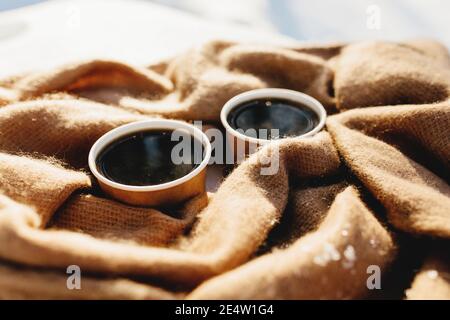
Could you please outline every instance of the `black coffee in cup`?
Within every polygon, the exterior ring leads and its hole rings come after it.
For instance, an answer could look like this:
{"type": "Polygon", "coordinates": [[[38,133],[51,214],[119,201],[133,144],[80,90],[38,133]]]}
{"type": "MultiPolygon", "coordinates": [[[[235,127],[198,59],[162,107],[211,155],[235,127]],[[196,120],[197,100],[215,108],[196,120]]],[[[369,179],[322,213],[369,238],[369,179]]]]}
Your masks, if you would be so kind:
{"type": "Polygon", "coordinates": [[[261,139],[276,139],[288,137],[299,136],[311,131],[319,124],[319,116],[310,108],[298,102],[276,98],[265,98],[263,99],[257,99],[245,102],[237,106],[230,111],[227,117],[227,121],[233,129],[242,129],[244,134],[251,137],[261,139]],[[271,129],[278,129],[278,135],[274,136],[272,134],[271,129]]]}
{"type": "Polygon", "coordinates": [[[203,150],[203,145],[199,140],[182,131],[177,132],[177,139],[172,141],[173,130],[156,129],[134,133],[121,137],[107,145],[99,154],[96,160],[97,169],[104,177],[115,182],[127,185],[136,186],[145,186],[161,184],[178,179],[188,174],[196,168],[202,160],[203,150]],[[172,154],[174,148],[179,152],[172,154]],[[183,147],[179,143],[184,143],[183,147]]]}

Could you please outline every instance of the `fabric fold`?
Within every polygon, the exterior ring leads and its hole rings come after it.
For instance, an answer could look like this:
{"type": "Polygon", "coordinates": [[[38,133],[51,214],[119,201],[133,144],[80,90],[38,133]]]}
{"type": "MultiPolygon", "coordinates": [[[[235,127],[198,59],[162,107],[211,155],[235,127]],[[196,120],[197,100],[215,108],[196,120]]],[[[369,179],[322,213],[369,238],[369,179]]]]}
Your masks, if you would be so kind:
{"type": "Polygon", "coordinates": [[[446,49],[440,44],[433,41],[423,40],[398,43],[380,41],[376,42],[371,41],[352,44],[344,48],[336,59],[334,66],[336,75],[334,83],[338,110],[373,106],[408,104],[423,104],[444,101],[450,96],[450,58],[446,49]]]}
{"type": "Polygon", "coordinates": [[[434,250],[425,261],[422,267],[416,275],[410,288],[406,292],[406,298],[409,300],[450,300],[450,257],[448,251],[442,250],[434,250]]]}
{"type": "Polygon", "coordinates": [[[384,273],[395,253],[395,248],[392,238],[362,203],[355,189],[350,187],[337,196],[325,219],[317,230],[298,240],[285,250],[278,250],[270,254],[259,257],[241,267],[205,282],[191,293],[187,298],[194,299],[349,299],[362,298],[369,292],[367,282],[370,266],[375,266],[384,273]]]}
{"type": "MultiPolygon", "coordinates": [[[[378,139],[368,136],[357,130],[351,129],[345,125],[353,115],[359,116],[359,112],[352,112],[328,118],[327,128],[331,134],[341,155],[350,169],[382,204],[386,208],[389,221],[396,227],[407,232],[438,236],[446,238],[450,237],[450,188],[447,183],[424,167],[406,156],[396,148],[378,139]]],[[[421,132],[415,132],[422,137],[426,137],[428,127],[425,118],[421,132]]],[[[449,122],[450,114],[443,109],[440,121],[449,122]]],[[[437,140],[443,143],[448,140],[448,134],[437,140]]],[[[433,108],[423,107],[429,114],[433,114],[433,108]]],[[[375,127],[365,123],[362,127],[375,127]]],[[[393,120],[396,115],[395,110],[391,115],[393,120]]]]}

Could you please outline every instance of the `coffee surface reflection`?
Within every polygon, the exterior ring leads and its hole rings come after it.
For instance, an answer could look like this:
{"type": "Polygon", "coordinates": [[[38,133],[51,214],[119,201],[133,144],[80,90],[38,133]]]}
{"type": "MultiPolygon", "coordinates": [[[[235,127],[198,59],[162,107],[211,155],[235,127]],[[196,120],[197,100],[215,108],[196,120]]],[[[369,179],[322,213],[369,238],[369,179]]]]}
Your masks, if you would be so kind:
{"type": "Polygon", "coordinates": [[[227,119],[228,122],[233,129],[240,129],[244,130],[244,134],[251,137],[261,139],[276,139],[288,137],[299,136],[311,131],[319,124],[319,117],[312,109],[300,103],[284,99],[270,98],[265,99],[258,99],[245,102],[237,106],[229,112],[227,119]],[[278,135],[272,135],[271,129],[278,129],[278,135]]]}
{"type": "Polygon", "coordinates": [[[171,140],[173,130],[148,130],[131,134],[121,137],[107,145],[100,153],[96,160],[97,169],[104,177],[118,183],[134,186],[143,186],[156,185],[172,181],[180,178],[188,174],[195,169],[202,160],[203,148],[202,143],[188,134],[177,132],[178,139],[174,141],[171,140]],[[177,145],[178,153],[173,156],[172,151],[177,145]],[[180,143],[183,143],[184,148],[180,148],[180,143]],[[184,160],[180,164],[180,156],[184,160]]]}

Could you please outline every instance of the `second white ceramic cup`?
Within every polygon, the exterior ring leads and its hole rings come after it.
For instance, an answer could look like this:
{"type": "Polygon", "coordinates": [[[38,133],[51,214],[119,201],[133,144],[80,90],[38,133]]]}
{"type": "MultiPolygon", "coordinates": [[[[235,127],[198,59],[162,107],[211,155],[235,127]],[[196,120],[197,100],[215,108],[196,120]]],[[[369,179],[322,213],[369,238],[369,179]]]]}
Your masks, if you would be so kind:
{"type": "Polygon", "coordinates": [[[317,125],[310,131],[298,137],[310,137],[316,134],[324,127],[327,115],[324,107],[318,100],[306,94],[292,90],[276,88],[265,88],[263,89],[257,89],[245,92],[235,96],[225,103],[221,111],[220,118],[223,125],[226,131],[229,151],[234,153],[234,159],[239,163],[246,156],[252,153],[259,147],[270,142],[272,140],[260,139],[247,136],[231,127],[227,119],[229,114],[233,109],[246,102],[261,99],[283,99],[296,102],[309,108],[317,114],[319,121],[317,125]]]}

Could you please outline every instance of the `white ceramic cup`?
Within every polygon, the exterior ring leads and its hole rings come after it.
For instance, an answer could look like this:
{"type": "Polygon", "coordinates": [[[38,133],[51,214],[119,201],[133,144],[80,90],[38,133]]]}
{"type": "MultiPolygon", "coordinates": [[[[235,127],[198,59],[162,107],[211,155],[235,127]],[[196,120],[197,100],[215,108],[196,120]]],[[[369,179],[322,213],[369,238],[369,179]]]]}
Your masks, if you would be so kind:
{"type": "Polygon", "coordinates": [[[269,99],[273,98],[278,99],[285,99],[291,101],[296,102],[309,108],[317,114],[319,121],[317,125],[312,130],[296,137],[304,138],[313,136],[324,127],[327,115],[324,107],[318,100],[306,94],[292,90],[276,88],[265,88],[263,89],[257,89],[241,93],[235,96],[226,102],[221,111],[220,117],[222,124],[225,128],[227,135],[227,140],[229,144],[229,151],[234,153],[234,157],[235,161],[240,162],[248,155],[254,152],[259,147],[270,142],[272,140],[254,138],[247,136],[231,127],[227,119],[229,114],[233,109],[246,102],[261,99],[269,99]],[[242,148],[237,147],[243,145],[245,146],[242,148]],[[237,150],[244,150],[244,152],[240,152],[237,150]]]}
{"type": "Polygon", "coordinates": [[[207,136],[199,129],[192,125],[181,121],[160,119],[156,120],[148,120],[130,123],[116,128],[106,133],[97,140],[91,148],[89,153],[88,160],[89,168],[98,181],[100,186],[104,192],[116,199],[126,203],[136,205],[155,206],[168,204],[171,205],[185,200],[205,191],[206,168],[211,156],[211,145],[207,136]],[[178,179],[157,185],[141,186],[126,185],[111,180],[102,175],[97,168],[96,159],[104,149],[111,143],[122,137],[135,133],[150,130],[182,130],[190,135],[202,143],[204,151],[201,163],[192,171],[186,175],[178,179]]]}

